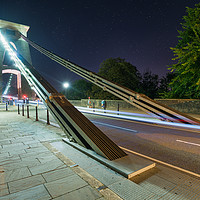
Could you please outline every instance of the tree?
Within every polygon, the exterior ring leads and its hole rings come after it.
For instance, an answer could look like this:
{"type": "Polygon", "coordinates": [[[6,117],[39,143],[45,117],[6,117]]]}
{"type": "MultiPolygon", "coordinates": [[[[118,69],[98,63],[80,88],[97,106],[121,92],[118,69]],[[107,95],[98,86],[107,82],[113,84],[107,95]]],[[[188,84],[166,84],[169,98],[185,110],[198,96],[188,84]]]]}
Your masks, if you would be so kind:
{"type": "MultiPolygon", "coordinates": [[[[98,75],[99,75],[111,81],[126,87],[135,91],[139,91],[139,87],[138,89],[139,83],[139,75],[140,75],[136,67],[134,66],[130,63],[125,61],[125,59],[119,58],[110,58],[108,59],[107,59],[100,64],[100,69],[98,75]]],[[[102,90],[102,89],[97,86],[93,86],[92,89],[92,96],[93,98],[106,99],[116,99],[118,98],[111,94],[102,90]]]]}
{"type": "Polygon", "coordinates": [[[200,98],[200,3],[195,5],[195,8],[186,8],[187,15],[183,17],[182,29],[179,33],[179,38],[180,38],[176,47],[172,48],[175,58],[172,59],[178,61],[170,67],[171,71],[175,71],[177,76],[172,80],[171,85],[172,89],[170,93],[170,97],[187,98],[200,98]]]}
{"type": "Polygon", "coordinates": [[[157,97],[158,97],[158,89],[159,79],[158,75],[154,74],[151,73],[151,71],[147,71],[143,73],[140,85],[141,85],[141,90],[140,92],[144,94],[153,99],[157,97]]]}
{"type": "Polygon", "coordinates": [[[174,73],[169,72],[165,75],[167,76],[164,76],[160,79],[159,84],[158,92],[159,96],[159,98],[171,98],[170,93],[170,92],[172,89],[170,85],[170,84],[172,81],[176,76],[176,74],[174,73]]]}
{"type": "Polygon", "coordinates": [[[80,80],[76,80],[70,87],[71,88],[65,89],[67,90],[63,92],[66,96],[67,99],[72,100],[87,99],[90,94],[92,87],[92,83],[89,83],[88,81],[81,79],[80,80]]]}

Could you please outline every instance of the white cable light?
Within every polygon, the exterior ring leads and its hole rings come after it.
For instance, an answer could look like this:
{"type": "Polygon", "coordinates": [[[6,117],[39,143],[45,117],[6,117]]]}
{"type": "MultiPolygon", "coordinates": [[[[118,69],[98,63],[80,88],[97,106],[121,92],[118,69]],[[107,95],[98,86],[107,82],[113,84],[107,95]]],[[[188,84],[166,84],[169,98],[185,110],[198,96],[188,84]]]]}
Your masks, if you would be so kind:
{"type": "Polygon", "coordinates": [[[9,44],[1,33],[0,31],[0,40],[10,56],[10,57],[14,62],[14,64],[21,72],[26,78],[29,84],[29,85],[33,85],[30,80],[26,72],[27,71],[29,71],[19,58],[17,56],[16,52],[14,52],[12,48],[11,48],[9,44]]]}

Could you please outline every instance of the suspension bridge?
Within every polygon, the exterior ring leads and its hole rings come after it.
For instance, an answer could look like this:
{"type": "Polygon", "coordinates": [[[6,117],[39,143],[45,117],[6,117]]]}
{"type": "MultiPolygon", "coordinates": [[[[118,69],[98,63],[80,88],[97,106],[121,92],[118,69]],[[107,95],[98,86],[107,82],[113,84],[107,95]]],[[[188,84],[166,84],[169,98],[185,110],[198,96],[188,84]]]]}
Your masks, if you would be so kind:
{"type": "MultiPolygon", "coordinates": [[[[183,170],[163,162],[143,156],[143,159],[150,159],[152,162],[140,161],[145,163],[141,169],[134,170],[134,162],[138,162],[136,157],[130,156],[130,151],[123,147],[119,146],[106,134],[102,130],[101,126],[108,124],[104,121],[100,121],[98,122],[91,117],[90,119],[84,115],[76,108],[72,105],[64,95],[60,93],[46,80],[39,73],[32,65],[29,47],[30,46],[34,48],[53,61],[58,63],[64,67],[108,92],[136,107],[149,114],[161,122],[166,121],[169,123],[190,125],[196,127],[200,124],[199,120],[190,116],[177,111],[159,103],[149,98],[143,94],[140,94],[111,81],[68,60],[61,57],[30,40],[27,36],[28,26],[0,20],[0,67],[1,72],[0,79],[0,92],[6,95],[10,86],[12,79],[12,74],[17,75],[17,90],[18,98],[21,99],[24,90],[30,97],[36,94],[40,98],[47,109],[49,110],[55,121],[63,131],[68,139],[64,141],[72,144],[72,146],[101,163],[102,163],[129,179],[142,175],[152,170],[155,170],[156,163],[167,166],[168,167],[199,178],[198,173],[192,173],[188,170],[183,170]],[[2,74],[7,74],[11,74],[4,92],[2,92],[2,74]]],[[[65,147],[60,148],[56,142],[55,147],[61,151],[65,147]]]]}

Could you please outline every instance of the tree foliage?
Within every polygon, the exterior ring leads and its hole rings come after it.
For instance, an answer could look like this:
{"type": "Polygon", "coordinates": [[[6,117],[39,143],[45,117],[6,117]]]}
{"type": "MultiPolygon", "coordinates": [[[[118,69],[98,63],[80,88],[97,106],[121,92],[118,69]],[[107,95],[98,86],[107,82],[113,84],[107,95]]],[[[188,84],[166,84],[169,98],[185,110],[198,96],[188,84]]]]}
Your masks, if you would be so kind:
{"type": "MultiPolygon", "coordinates": [[[[102,62],[98,75],[99,75],[111,81],[130,89],[137,92],[142,93],[153,99],[160,97],[164,98],[172,88],[168,85],[174,77],[174,73],[169,73],[165,76],[159,79],[158,75],[154,74],[148,70],[141,75],[135,66],[125,61],[125,59],[117,58],[110,58],[102,62]]],[[[68,88],[63,91],[63,92],[69,100],[73,100],[86,99],[90,96],[91,98],[100,99],[117,99],[117,97],[105,91],[101,88],[83,79],[76,81],[68,88]]]]}
{"type": "Polygon", "coordinates": [[[65,94],[66,98],[70,100],[74,100],[87,99],[90,94],[92,88],[92,84],[85,80],[81,79],[80,80],[76,80],[69,88],[65,89],[66,90],[62,92],[65,94]]]}
{"type": "MultiPolygon", "coordinates": [[[[99,75],[111,81],[126,87],[135,91],[138,91],[139,89],[139,73],[136,67],[134,66],[130,63],[125,61],[125,59],[119,58],[111,58],[107,59],[100,64],[100,69],[98,75],[99,75]]],[[[107,92],[103,91],[102,89],[97,86],[93,86],[92,91],[92,97],[94,98],[107,99],[116,99],[116,97],[107,92]]]]}
{"type": "Polygon", "coordinates": [[[188,98],[200,98],[200,3],[195,5],[195,8],[186,8],[187,15],[183,17],[182,29],[179,33],[179,40],[177,45],[172,49],[176,58],[172,59],[178,61],[170,67],[171,71],[175,71],[176,75],[171,84],[172,89],[169,93],[169,97],[188,98]]]}
{"type": "Polygon", "coordinates": [[[140,93],[142,93],[153,99],[157,97],[158,97],[158,91],[159,79],[158,75],[154,74],[153,75],[151,71],[147,71],[143,73],[140,85],[141,86],[140,89],[140,93]]]}
{"type": "Polygon", "coordinates": [[[176,76],[176,74],[174,73],[168,72],[166,75],[161,78],[160,78],[159,82],[159,86],[158,93],[159,98],[170,98],[170,96],[169,95],[172,89],[170,84],[172,81],[176,76]]]}

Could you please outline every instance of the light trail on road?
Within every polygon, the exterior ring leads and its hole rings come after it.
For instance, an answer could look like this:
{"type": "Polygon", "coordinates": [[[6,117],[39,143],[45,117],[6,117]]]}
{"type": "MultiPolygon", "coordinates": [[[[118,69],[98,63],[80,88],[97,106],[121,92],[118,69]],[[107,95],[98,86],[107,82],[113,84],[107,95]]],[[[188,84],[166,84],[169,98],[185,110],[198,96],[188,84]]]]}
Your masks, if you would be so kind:
{"type": "Polygon", "coordinates": [[[91,121],[92,123],[101,125],[106,126],[113,128],[124,130],[130,132],[132,132],[137,133],[138,131],[131,129],[129,129],[117,126],[111,125],[112,124],[103,123],[95,121],[91,121]]]}
{"type": "Polygon", "coordinates": [[[181,127],[167,126],[149,123],[141,122],[102,116],[97,115],[85,114],[89,119],[109,137],[117,144],[121,147],[128,149],[130,153],[130,151],[137,152],[142,155],[158,160],[164,163],[193,172],[200,175],[200,155],[198,146],[191,145],[189,149],[185,143],[175,141],[178,139],[182,141],[194,141],[195,139],[196,144],[200,143],[200,137],[199,130],[189,129],[183,128],[181,127]],[[135,130],[138,131],[133,134],[128,130],[135,130]],[[106,125],[109,124],[109,126],[106,125]]]}
{"type": "Polygon", "coordinates": [[[83,113],[89,114],[102,116],[116,118],[126,120],[139,121],[137,122],[151,123],[159,125],[170,126],[181,128],[195,129],[199,131],[200,133],[200,126],[198,125],[186,124],[182,123],[178,123],[166,121],[161,120],[158,118],[153,118],[149,115],[139,114],[137,113],[121,112],[109,110],[94,109],[90,108],[77,107],[78,110],[83,113]],[[96,112],[93,111],[98,111],[96,112]]]}
{"type": "MultiPolygon", "coordinates": [[[[181,142],[177,142],[176,140],[186,141],[184,142],[190,141],[191,143],[200,144],[200,134],[199,130],[182,128],[183,127],[166,126],[158,124],[148,123],[138,121],[134,121],[125,119],[113,118],[112,117],[88,114],[85,113],[85,115],[90,121],[94,122],[97,127],[102,131],[118,145],[130,150],[141,154],[161,161],[193,172],[199,174],[200,174],[200,159],[199,146],[191,145],[181,142]]],[[[39,110],[39,119],[46,119],[46,112],[43,108],[39,110]]],[[[54,119],[51,116],[51,124],[56,123],[54,119]]]]}

